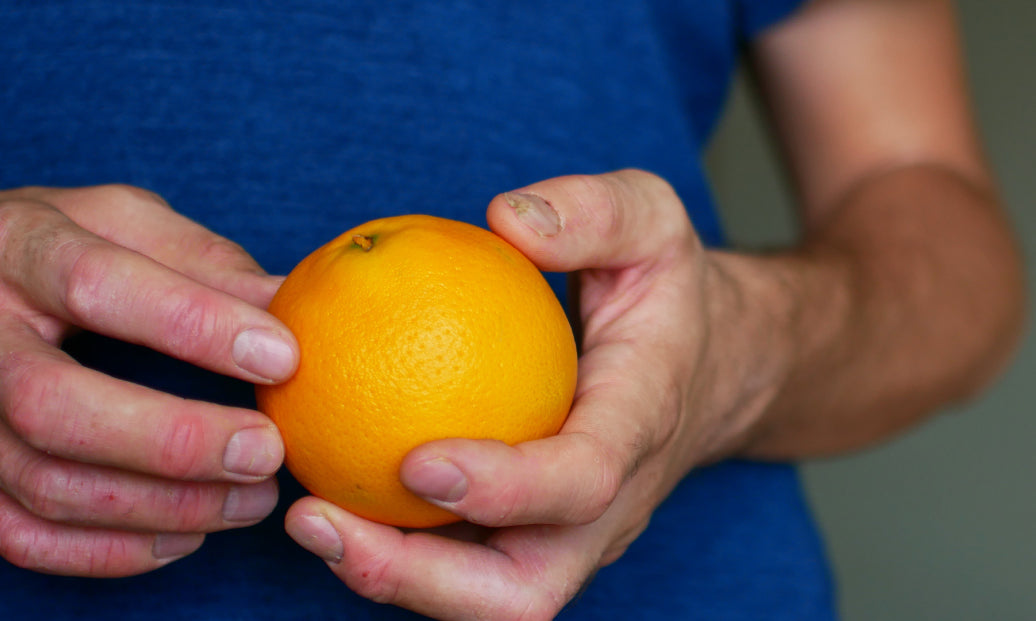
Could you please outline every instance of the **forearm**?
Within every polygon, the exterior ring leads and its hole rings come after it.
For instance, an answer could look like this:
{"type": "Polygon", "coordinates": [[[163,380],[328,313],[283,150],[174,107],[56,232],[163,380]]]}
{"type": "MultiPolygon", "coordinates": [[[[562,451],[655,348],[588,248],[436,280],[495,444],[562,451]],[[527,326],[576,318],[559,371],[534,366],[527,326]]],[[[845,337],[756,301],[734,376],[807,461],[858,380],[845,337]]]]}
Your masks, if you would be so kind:
{"type": "Polygon", "coordinates": [[[730,446],[734,453],[755,458],[790,459],[838,453],[871,444],[913,424],[941,408],[974,395],[1005,365],[1019,337],[1024,315],[1024,284],[1017,247],[993,195],[944,169],[916,165],[873,177],[847,196],[829,219],[806,233],[803,243],[791,251],[764,256],[717,252],[712,258],[729,290],[717,300],[710,350],[734,382],[713,392],[732,420],[740,419],[738,437],[730,446]]]}

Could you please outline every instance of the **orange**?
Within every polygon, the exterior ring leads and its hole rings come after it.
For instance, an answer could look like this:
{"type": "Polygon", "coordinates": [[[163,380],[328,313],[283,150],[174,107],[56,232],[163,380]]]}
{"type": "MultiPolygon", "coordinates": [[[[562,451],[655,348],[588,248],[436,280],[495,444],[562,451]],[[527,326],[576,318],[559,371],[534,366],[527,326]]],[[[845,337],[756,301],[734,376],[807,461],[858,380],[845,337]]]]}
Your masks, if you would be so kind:
{"type": "Polygon", "coordinates": [[[287,469],[312,493],[364,518],[405,527],[429,527],[459,520],[454,514],[414,496],[399,483],[399,468],[406,453],[422,443],[443,438],[495,439],[512,444],[557,434],[567,415],[575,390],[577,353],[572,331],[560,304],[541,273],[522,253],[490,231],[465,223],[420,214],[374,220],[344,233],[305,258],[288,276],[268,308],[296,334],[301,354],[298,372],[284,384],[257,387],[258,406],[278,425],[285,443],[287,469]]]}

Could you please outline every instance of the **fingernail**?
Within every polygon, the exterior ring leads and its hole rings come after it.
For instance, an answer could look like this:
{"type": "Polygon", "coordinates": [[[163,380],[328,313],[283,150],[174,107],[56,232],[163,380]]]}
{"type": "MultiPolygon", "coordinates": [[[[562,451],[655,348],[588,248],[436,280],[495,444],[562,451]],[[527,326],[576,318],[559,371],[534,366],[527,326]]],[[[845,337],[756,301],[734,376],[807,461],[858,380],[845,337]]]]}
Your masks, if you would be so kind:
{"type": "Polygon", "coordinates": [[[199,548],[204,540],[204,534],[158,534],[153,542],[152,553],[155,559],[168,562],[181,558],[193,552],[199,548]]]}
{"type": "Polygon", "coordinates": [[[542,237],[551,237],[557,235],[563,228],[563,223],[557,211],[544,199],[535,195],[516,192],[508,192],[503,195],[506,201],[514,211],[517,218],[542,237]]]}
{"type": "Polygon", "coordinates": [[[296,364],[294,350],[284,339],[266,329],[254,328],[242,332],[235,338],[232,348],[232,355],[235,362],[242,369],[269,381],[276,381],[285,379],[293,373],[296,364]]]}
{"type": "Polygon", "coordinates": [[[302,547],[329,563],[337,563],[341,561],[344,554],[343,543],[338,533],[323,515],[307,515],[287,523],[287,533],[302,547]]]}
{"type": "Polygon", "coordinates": [[[257,484],[236,486],[230,489],[223,504],[223,519],[229,522],[252,522],[260,520],[269,515],[277,504],[278,492],[275,484],[271,481],[257,484]]]}
{"type": "Polygon", "coordinates": [[[225,449],[223,460],[223,467],[227,472],[250,476],[268,476],[274,474],[281,465],[283,458],[283,445],[279,436],[275,429],[268,427],[254,427],[240,430],[231,437],[225,449]]]}
{"type": "Polygon", "coordinates": [[[452,462],[443,458],[433,458],[420,463],[415,466],[408,468],[404,480],[406,487],[416,494],[427,499],[447,503],[456,503],[464,497],[469,487],[465,476],[452,462]]]}

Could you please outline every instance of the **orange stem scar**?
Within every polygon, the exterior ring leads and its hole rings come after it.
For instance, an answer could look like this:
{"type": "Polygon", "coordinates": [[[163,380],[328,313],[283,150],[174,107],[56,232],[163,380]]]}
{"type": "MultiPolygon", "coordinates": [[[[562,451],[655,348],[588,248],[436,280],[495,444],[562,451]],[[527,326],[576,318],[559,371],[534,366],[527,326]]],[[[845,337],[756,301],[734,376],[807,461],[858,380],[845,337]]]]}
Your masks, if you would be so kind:
{"type": "Polygon", "coordinates": [[[364,251],[369,251],[373,246],[373,238],[369,236],[361,235],[357,234],[352,237],[353,243],[364,251]]]}

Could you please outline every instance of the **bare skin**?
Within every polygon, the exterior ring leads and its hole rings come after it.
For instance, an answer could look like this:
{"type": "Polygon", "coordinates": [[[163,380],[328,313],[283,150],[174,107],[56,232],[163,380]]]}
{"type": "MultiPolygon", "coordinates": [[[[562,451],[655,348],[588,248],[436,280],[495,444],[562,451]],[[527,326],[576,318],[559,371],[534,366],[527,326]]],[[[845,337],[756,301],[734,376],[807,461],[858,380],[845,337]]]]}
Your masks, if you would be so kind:
{"type": "Polygon", "coordinates": [[[449,440],[423,446],[410,453],[400,472],[405,485],[432,500],[445,489],[466,491],[458,501],[441,503],[473,523],[491,527],[477,540],[408,532],[364,521],[312,497],[298,502],[286,517],[289,534],[323,559],[348,586],[366,596],[446,619],[551,619],[600,566],[616,560],[645,526],[653,509],[691,468],[731,455],[768,459],[797,459],[852,450],[881,440],[947,405],[975,395],[1006,363],[1022,329],[1024,293],[1018,250],[1000,206],[968,114],[953,15],[946,1],[833,0],[816,2],[794,18],[764,35],[753,53],[800,198],[803,240],[792,249],[766,254],[704,251],[676,196],[662,180],[640,171],[551,179],[494,199],[487,212],[490,225],[545,269],[579,272],[583,352],[576,403],[560,436],[511,448],[488,442],[449,440]]]}
{"type": "MultiPolygon", "coordinates": [[[[359,594],[444,619],[551,619],[600,566],[616,560],[643,529],[654,509],[689,469],[727,456],[796,459],[851,450],[880,440],[977,391],[1004,365],[1019,334],[1024,302],[1019,258],[968,117],[951,9],[940,1],[821,0],[760,38],[753,53],[800,198],[803,239],[795,247],[769,254],[705,251],[668,183],[641,170],[550,179],[493,199],[487,211],[489,225],[545,269],[578,272],[583,346],[577,402],[561,435],[516,446],[454,439],[425,445],[410,453],[400,473],[405,485],[478,525],[434,533],[412,533],[362,520],[315,498],[301,499],[287,515],[287,531],[359,594]],[[464,492],[454,502],[436,501],[444,490],[464,492]]],[[[65,574],[120,575],[148,571],[196,549],[205,532],[253,523],[269,511],[277,494],[270,479],[283,454],[275,431],[260,413],[177,399],[81,369],[55,347],[74,325],[154,347],[209,369],[257,382],[288,378],[297,363],[297,345],[281,324],[262,311],[279,281],[264,274],[242,250],[181,218],[154,196],[131,188],[109,186],[76,190],[24,189],[0,193],[0,555],[23,567],[65,574]],[[247,429],[266,444],[234,443],[234,433],[247,429]],[[273,341],[237,341],[252,328],[273,341]],[[183,238],[200,252],[183,252],[183,238]]]]}
{"type": "Polygon", "coordinates": [[[125,382],[79,366],[57,347],[70,330],[78,326],[151,347],[215,371],[258,383],[288,378],[297,364],[297,346],[288,329],[262,310],[280,281],[263,273],[241,248],[175,213],[159,198],[142,190],[119,185],[71,190],[28,188],[0,193],[0,447],[0,555],[15,564],[49,573],[116,577],[151,570],[196,550],[207,532],[257,523],[273,509],[278,495],[273,475],[282,463],[283,447],[277,429],[259,412],[185,400],[125,382]]]}

